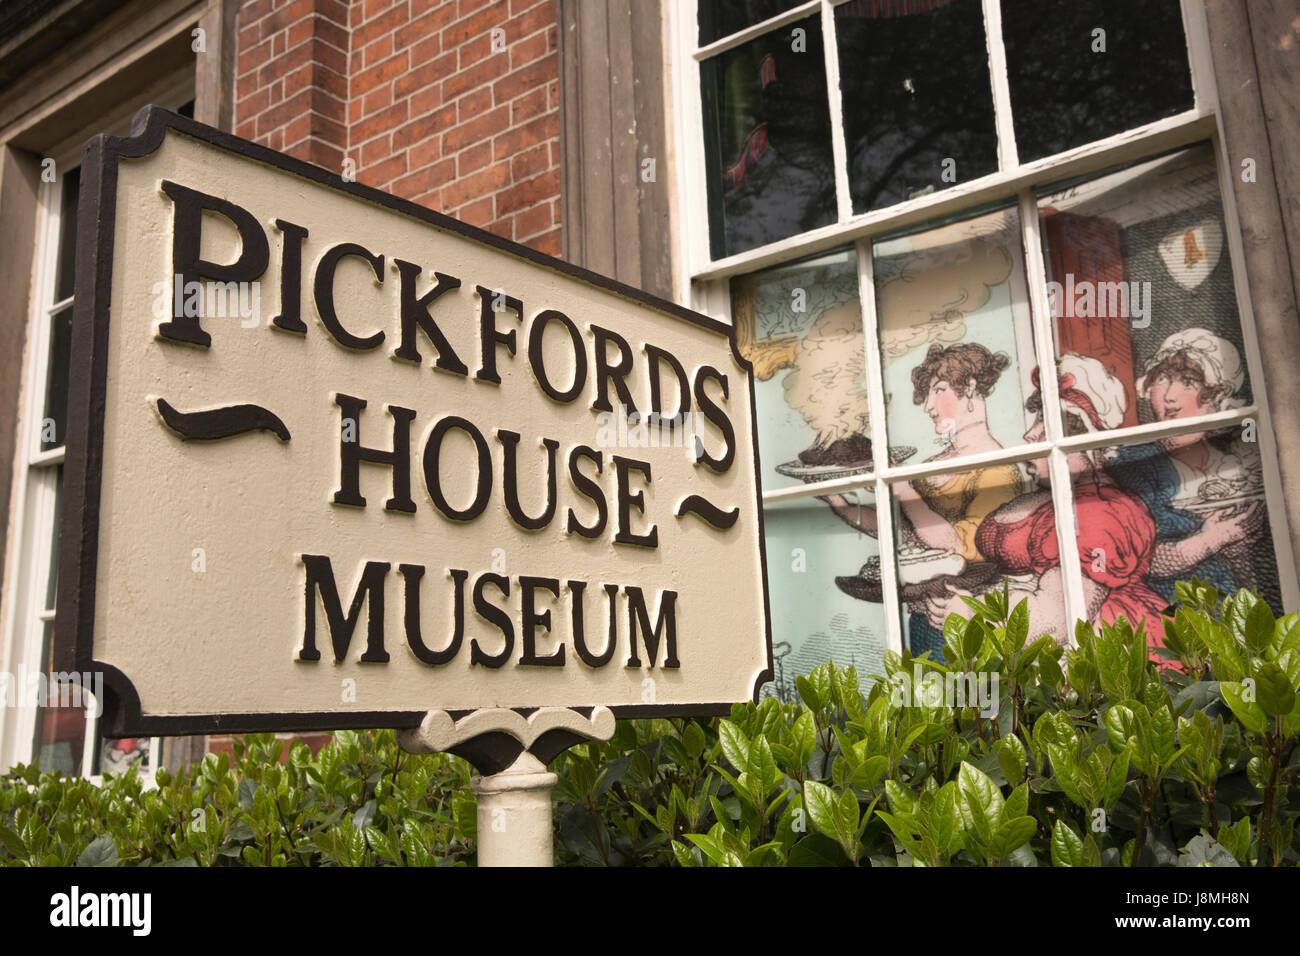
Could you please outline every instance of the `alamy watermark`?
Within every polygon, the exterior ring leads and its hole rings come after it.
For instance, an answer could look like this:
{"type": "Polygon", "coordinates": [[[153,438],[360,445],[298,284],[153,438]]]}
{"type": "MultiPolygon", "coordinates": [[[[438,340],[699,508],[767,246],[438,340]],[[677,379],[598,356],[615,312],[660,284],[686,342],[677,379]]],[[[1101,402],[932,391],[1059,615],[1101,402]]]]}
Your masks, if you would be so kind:
{"type": "Polygon", "coordinates": [[[1079,280],[1071,273],[1066,275],[1064,283],[1053,280],[1046,283],[1051,316],[1058,319],[1066,316],[1066,306],[1075,318],[1103,318],[1108,317],[1129,318],[1134,329],[1146,329],[1151,323],[1152,294],[1150,281],[1108,281],[1079,280]]]}
{"type": "Polygon", "coordinates": [[[154,284],[151,289],[154,296],[152,311],[155,318],[212,318],[239,317],[241,328],[256,328],[260,321],[260,281],[223,282],[212,280],[201,282],[194,280],[186,282],[181,274],[176,274],[170,284],[164,280],[154,284]]]}
{"type": "Polygon", "coordinates": [[[0,671],[0,706],[6,707],[83,708],[87,716],[102,716],[103,684],[103,672],[75,672],[29,672],[21,675],[0,671]]]}
{"type": "Polygon", "coordinates": [[[699,429],[695,415],[689,411],[670,416],[654,413],[630,412],[621,404],[616,411],[598,413],[596,442],[598,447],[643,448],[653,447],[682,448],[689,462],[696,460],[699,429]]]}
{"type": "Polygon", "coordinates": [[[944,673],[932,670],[923,673],[921,663],[915,661],[912,675],[899,671],[890,677],[890,704],[895,707],[944,707],[952,709],[975,707],[985,719],[995,717],[999,709],[999,675],[991,672],[961,672],[951,671],[944,673]]]}

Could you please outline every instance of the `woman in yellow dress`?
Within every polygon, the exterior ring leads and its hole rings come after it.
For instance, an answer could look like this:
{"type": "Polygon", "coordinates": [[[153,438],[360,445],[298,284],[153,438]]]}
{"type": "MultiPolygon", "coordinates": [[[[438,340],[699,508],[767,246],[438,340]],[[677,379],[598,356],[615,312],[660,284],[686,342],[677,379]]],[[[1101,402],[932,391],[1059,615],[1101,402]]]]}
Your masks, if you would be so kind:
{"type": "MultiPolygon", "coordinates": [[[[961,555],[968,564],[984,560],[975,543],[976,530],[987,515],[1022,493],[1022,475],[1014,463],[981,467],[949,476],[894,484],[893,490],[905,519],[901,541],[910,549],[926,549],[961,555]]],[[[913,370],[914,402],[924,407],[945,447],[926,461],[937,461],[995,451],[1002,447],[988,428],[986,399],[1010,361],[1004,353],[993,353],[978,343],[964,343],[946,347],[932,344],[922,364],[913,370]]],[[[914,656],[929,650],[933,658],[942,659],[943,636],[920,611],[913,611],[909,620],[909,645],[914,656]]],[[[821,496],[842,520],[874,537],[878,531],[875,508],[851,504],[840,494],[821,496]]]]}

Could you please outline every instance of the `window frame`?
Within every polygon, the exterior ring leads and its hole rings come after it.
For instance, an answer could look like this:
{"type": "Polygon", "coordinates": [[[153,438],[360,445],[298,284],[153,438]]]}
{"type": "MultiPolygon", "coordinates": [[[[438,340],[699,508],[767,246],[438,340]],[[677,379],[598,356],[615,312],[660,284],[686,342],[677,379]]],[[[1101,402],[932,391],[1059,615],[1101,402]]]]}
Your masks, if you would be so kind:
{"type": "Polygon", "coordinates": [[[1068,547],[1064,530],[1077,528],[1067,457],[1072,451],[1153,441],[1170,435],[1256,420],[1266,499],[1283,605],[1300,607],[1300,592],[1282,492],[1276,443],[1268,411],[1261,357],[1246,275],[1244,248],[1219,110],[1205,11],[1200,0],[1180,0],[1194,103],[1184,112],[1025,164],[1017,160],[999,0],[982,0],[998,145],[999,170],[993,174],[884,208],[852,215],[838,69],[834,10],[849,0],[808,0],[777,16],[709,44],[698,46],[698,0],[673,0],[665,6],[672,131],[678,145],[675,250],[678,300],[730,324],[730,279],[849,245],[856,249],[871,421],[887,429],[871,250],[875,239],[998,203],[1017,207],[1036,357],[1056,356],[1038,214],[1038,192],[1057,184],[1209,141],[1214,156],[1247,370],[1254,400],[1249,406],[1192,419],[1147,423],[1097,434],[1066,436],[1054,375],[1042,378],[1044,442],[922,464],[891,466],[887,460],[888,441],[873,441],[874,466],[871,473],[763,492],[763,505],[868,487],[875,492],[887,649],[902,652],[904,611],[898,590],[892,483],[1047,455],[1061,548],[1067,622],[1084,618],[1083,576],[1075,548],[1068,547]],[[836,166],[838,222],[723,258],[711,258],[707,178],[700,72],[702,60],[820,12],[832,125],[832,153],[836,166]]]}
{"type": "MultiPolygon", "coordinates": [[[[41,433],[50,371],[49,352],[53,317],[73,303],[74,295],[55,302],[64,174],[80,167],[82,143],[97,131],[126,135],[138,104],[132,104],[95,122],[92,126],[61,143],[45,157],[55,161],[56,181],[39,180],[30,299],[24,317],[27,327],[23,379],[18,404],[21,417],[15,430],[15,461],[12,485],[13,544],[6,565],[4,586],[8,595],[0,635],[0,672],[15,676],[16,707],[0,709],[0,770],[39,759],[35,737],[39,708],[26,702],[25,683],[28,674],[51,671],[41,667],[45,625],[55,621],[57,609],[45,606],[54,544],[58,469],[65,459],[66,445],[42,451],[41,433]]],[[[176,108],[195,97],[195,77],[189,73],[155,86],[144,101],[160,102],[176,108]]],[[[79,775],[99,785],[103,774],[93,772],[101,744],[97,716],[88,714],[79,775]]],[[[161,737],[151,737],[148,757],[139,767],[140,778],[150,787],[161,761],[161,737]]]]}

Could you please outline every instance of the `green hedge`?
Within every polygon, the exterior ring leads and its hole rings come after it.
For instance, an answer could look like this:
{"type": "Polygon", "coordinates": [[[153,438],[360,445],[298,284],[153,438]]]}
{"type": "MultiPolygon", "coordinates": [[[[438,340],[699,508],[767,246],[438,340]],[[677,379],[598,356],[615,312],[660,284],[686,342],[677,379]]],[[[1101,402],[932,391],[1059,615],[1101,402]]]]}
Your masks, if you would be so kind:
{"type": "MultiPolygon", "coordinates": [[[[557,863],[590,865],[1295,865],[1300,721],[1300,613],[1275,620],[1265,603],[1247,590],[1224,599],[1201,581],[1178,585],[1181,608],[1165,627],[1169,662],[1149,661],[1146,637],[1125,624],[1077,630],[1078,649],[1065,653],[1045,635],[1033,641],[1024,603],[1011,608],[1004,591],[972,602],[970,619],[951,616],[944,629],[948,667],[893,654],[865,699],[855,670],[824,666],[798,680],[799,702],[734,706],[729,719],[620,721],[613,740],[573,747],[551,765],[560,776],[555,802],[557,863]],[[926,695],[950,673],[991,673],[997,689],[997,713],[942,705],[926,695]]],[[[406,755],[391,732],[341,732],[315,757],[299,742],[282,758],[283,742],[266,735],[246,735],[230,757],[212,755],[175,777],[160,770],[156,788],[145,790],[134,774],[107,777],[102,786],[22,766],[0,779],[0,862],[9,865],[463,865],[475,862],[475,808],[468,764],[450,755],[406,755]]]]}

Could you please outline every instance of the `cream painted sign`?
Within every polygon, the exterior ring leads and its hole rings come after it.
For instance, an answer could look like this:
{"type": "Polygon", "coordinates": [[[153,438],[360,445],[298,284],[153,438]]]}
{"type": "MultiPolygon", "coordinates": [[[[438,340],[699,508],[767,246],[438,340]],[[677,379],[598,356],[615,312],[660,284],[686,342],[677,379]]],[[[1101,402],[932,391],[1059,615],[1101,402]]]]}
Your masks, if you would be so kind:
{"type": "Polygon", "coordinates": [[[98,137],[88,148],[81,199],[74,353],[58,616],[65,662],[107,675],[106,730],[113,734],[415,725],[426,710],[610,706],[620,716],[711,711],[753,696],[771,669],[750,373],[723,324],[327,172],[164,111],[143,111],[129,139],[98,137]]]}

